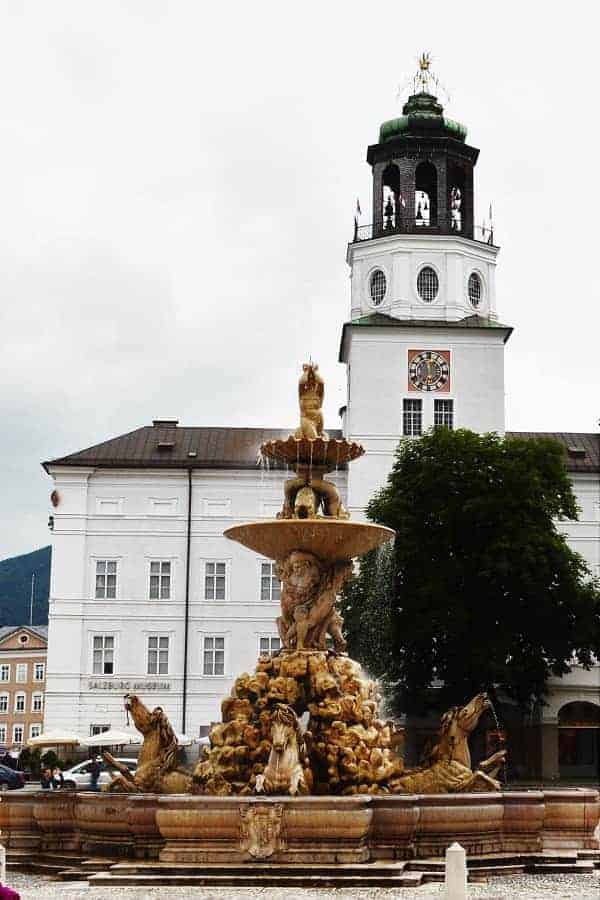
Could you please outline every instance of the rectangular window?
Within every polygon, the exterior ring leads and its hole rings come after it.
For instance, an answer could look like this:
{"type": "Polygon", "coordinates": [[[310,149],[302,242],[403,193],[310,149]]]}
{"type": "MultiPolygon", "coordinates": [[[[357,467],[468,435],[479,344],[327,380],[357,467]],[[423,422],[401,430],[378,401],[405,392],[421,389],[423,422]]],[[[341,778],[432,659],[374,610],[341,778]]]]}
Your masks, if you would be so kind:
{"type": "Polygon", "coordinates": [[[34,693],[32,696],[32,712],[41,712],[43,708],[43,694],[39,693],[34,693]]]}
{"type": "Polygon", "coordinates": [[[100,734],[109,730],[111,726],[108,724],[90,724],[90,736],[94,736],[100,734]]]}
{"type": "Polygon", "coordinates": [[[281,639],[277,636],[266,636],[259,638],[259,655],[271,655],[281,650],[281,639]]]}
{"type": "Polygon", "coordinates": [[[447,399],[434,399],[434,427],[445,427],[453,430],[453,400],[447,399]]]}
{"type": "Polygon", "coordinates": [[[211,499],[205,501],[205,515],[208,517],[213,517],[218,518],[231,516],[231,499],[211,499]]]}
{"type": "Polygon", "coordinates": [[[24,735],[24,726],[21,724],[14,724],[13,727],[13,744],[22,744],[24,735]]]}
{"type": "Polygon", "coordinates": [[[96,498],[96,513],[99,515],[114,516],[118,516],[122,515],[123,509],[123,503],[122,498],[96,498]]]}
{"type": "Polygon", "coordinates": [[[0,681],[4,682],[8,682],[10,679],[10,664],[2,664],[0,667],[0,681]]]}
{"type": "Polygon", "coordinates": [[[150,565],[149,599],[153,600],[158,599],[170,599],[171,591],[171,563],[168,561],[152,561],[150,565]]]}
{"type": "Polygon", "coordinates": [[[34,681],[43,681],[45,677],[45,663],[34,663],[34,681]]]}
{"type": "Polygon", "coordinates": [[[41,733],[41,724],[35,723],[30,725],[30,738],[38,737],[41,733]]]}
{"type": "Polygon", "coordinates": [[[415,399],[403,399],[403,436],[420,436],[422,433],[422,401],[415,399]]]}
{"type": "Polygon", "coordinates": [[[275,602],[279,603],[280,599],[280,580],[275,576],[274,566],[275,564],[271,562],[263,562],[261,565],[261,602],[275,602]]]}
{"type": "Polygon", "coordinates": [[[203,675],[224,675],[224,660],[225,638],[217,636],[204,636],[204,643],[203,668],[203,675]]]}
{"type": "Polygon", "coordinates": [[[4,713],[4,714],[8,712],[9,700],[9,696],[6,692],[0,695],[0,714],[4,713]]]}
{"type": "Polygon", "coordinates": [[[96,572],[95,599],[116,599],[117,574],[117,562],[114,560],[96,560],[96,572]]]}
{"type": "Polygon", "coordinates": [[[15,696],[15,712],[21,712],[19,713],[25,712],[25,704],[26,698],[24,693],[17,693],[15,696]]]}
{"type": "Polygon", "coordinates": [[[147,675],[167,675],[169,670],[169,636],[164,636],[154,635],[148,637],[147,675]]]}
{"type": "Polygon", "coordinates": [[[205,600],[225,600],[226,594],[226,562],[207,562],[205,570],[205,600]]]}
{"type": "Polygon", "coordinates": [[[200,725],[199,728],[199,738],[201,739],[208,738],[210,731],[210,725],[200,725]]]}
{"type": "Polygon", "coordinates": [[[114,635],[94,635],[93,640],[93,662],[92,669],[94,675],[110,675],[115,674],[114,659],[114,635]]]}
{"type": "Polygon", "coordinates": [[[150,515],[158,516],[175,515],[177,511],[177,498],[150,498],[150,507],[149,509],[150,515]]]}
{"type": "Polygon", "coordinates": [[[28,667],[27,663],[19,663],[16,667],[16,681],[19,683],[27,683],[27,673],[28,667]]]}
{"type": "Polygon", "coordinates": [[[6,744],[7,738],[7,726],[5,725],[0,725],[0,743],[5,744],[6,744]]]}

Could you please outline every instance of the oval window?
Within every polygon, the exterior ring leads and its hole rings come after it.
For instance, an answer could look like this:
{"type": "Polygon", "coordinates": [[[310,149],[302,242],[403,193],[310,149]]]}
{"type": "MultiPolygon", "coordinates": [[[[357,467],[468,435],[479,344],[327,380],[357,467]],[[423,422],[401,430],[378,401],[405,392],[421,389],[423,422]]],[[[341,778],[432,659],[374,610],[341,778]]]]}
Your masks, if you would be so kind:
{"type": "Polygon", "coordinates": [[[417,290],[420,298],[425,302],[429,303],[436,299],[439,289],[439,280],[437,274],[433,268],[426,266],[420,270],[417,279],[417,290]]]}
{"type": "Polygon", "coordinates": [[[373,272],[370,277],[370,292],[371,300],[374,306],[379,306],[382,302],[385,296],[386,290],[386,278],[384,272],[378,269],[373,272]]]}
{"type": "Polygon", "coordinates": [[[478,274],[474,272],[470,274],[468,282],[468,294],[471,304],[476,308],[480,306],[482,295],[482,285],[481,280],[478,274]]]}

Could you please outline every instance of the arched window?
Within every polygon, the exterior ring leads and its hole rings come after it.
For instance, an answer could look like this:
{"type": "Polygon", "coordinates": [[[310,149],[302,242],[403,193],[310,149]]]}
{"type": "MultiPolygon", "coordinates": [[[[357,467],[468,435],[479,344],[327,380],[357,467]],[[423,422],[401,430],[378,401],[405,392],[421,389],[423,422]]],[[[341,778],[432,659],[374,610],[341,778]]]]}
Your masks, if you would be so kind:
{"type": "Polygon", "coordinates": [[[382,207],[383,223],[384,230],[392,230],[397,228],[399,224],[400,214],[400,209],[402,202],[400,191],[400,175],[398,167],[391,162],[384,170],[382,180],[383,188],[382,207]]]}
{"type": "Polygon", "coordinates": [[[384,272],[379,269],[375,269],[370,276],[369,284],[371,301],[374,306],[379,306],[383,301],[386,291],[386,278],[384,272]]]}
{"type": "Polygon", "coordinates": [[[477,309],[480,305],[482,297],[482,284],[480,276],[476,272],[472,272],[469,276],[468,283],[468,293],[469,299],[473,307],[477,309]]]}
{"type": "Polygon", "coordinates": [[[560,710],[558,716],[558,744],[559,770],[562,777],[574,777],[597,778],[600,765],[600,704],[584,701],[574,701],[564,705],[560,710]]]}
{"type": "Polygon", "coordinates": [[[415,173],[415,222],[417,226],[427,227],[437,224],[437,170],[431,162],[422,162],[417,167],[415,173]]]}
{"type": "Polygon", "coordinates": [[[600,727],[600,706],[594,703],[583,701],[574,701],[564,705],[560,710],[558,716],[559,726],[564,727],[586,727],[595,728],[600,727]]]}
{"type": "Polygon", "coordinates": [[[429,303],[433,302],[437,296],[439,289],[439,280],[436,272],[431,266],[425,266],[419,271],[417,279],[417,289],[419,296],[424,302],[429,303]]]}

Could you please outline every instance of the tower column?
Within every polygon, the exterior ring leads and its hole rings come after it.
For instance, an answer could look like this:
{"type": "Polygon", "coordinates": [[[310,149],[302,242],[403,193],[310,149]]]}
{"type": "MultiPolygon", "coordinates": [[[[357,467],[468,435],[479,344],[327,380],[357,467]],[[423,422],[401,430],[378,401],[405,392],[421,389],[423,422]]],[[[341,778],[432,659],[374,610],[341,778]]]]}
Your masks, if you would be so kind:
{"type": "Polygon", "coordinates": [[[447,171],[446,158],[435,160],[437,175],[437,223],[442,233],[446,233],[450,227],[449,196],[448,197],[447,171]]]}
{"type": "Polygon", "coordinates": [[[472,167],[468,167],[465,173],[465,186],[463,198],[463,235],[468,238],[473,239],[474,231],[474,179],[472,167]]]}
{"type": "Polygon", "coordinates": [[[406,157],[402,157],[394,160],[400,172],[400,188],[402,196],[406,205],[400,207],[400,213],[401,231],[411,231],[414,226],[416,213],[415,204],[415,194],[416,180],[415,176],[417,161],[406,157]]]}
{"type": "Polygon", "coordinates": [[[372,220],[373,224],[373,237],[381,235],[383,228],[383,173],[385,166],[384,162],[376,164],[373,168],[373,216],[372,220]]]}

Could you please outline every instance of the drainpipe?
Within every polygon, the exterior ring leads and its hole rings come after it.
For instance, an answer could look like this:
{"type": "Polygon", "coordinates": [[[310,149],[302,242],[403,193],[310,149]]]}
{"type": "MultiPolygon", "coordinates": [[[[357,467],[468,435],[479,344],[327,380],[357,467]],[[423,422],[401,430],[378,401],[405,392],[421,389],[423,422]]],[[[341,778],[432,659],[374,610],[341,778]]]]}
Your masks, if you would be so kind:
{"type": "Polygon", "coordinates": [[[188,642],[189,620],[190,576],[191,561],[190,557],[191,543],[191,523],[192,501],[192,469],[187,467],[188,485],[188,499],[187,520],[186,543],[186,569],[185,592],[184,636],[183,677],[182,708],[182,733],[186,734],[187,681],[188,665],[188,642]]]}

